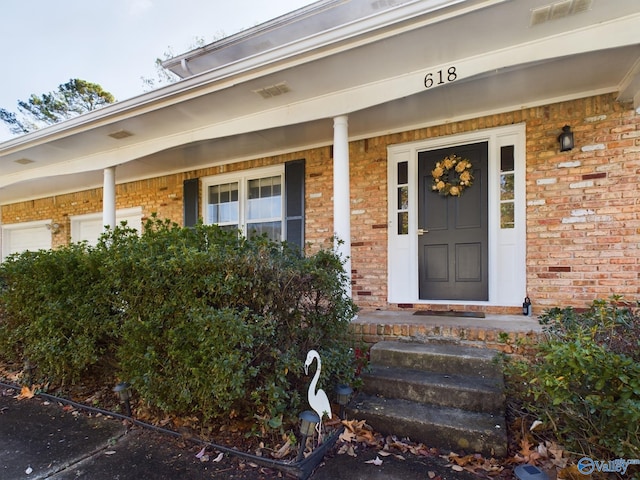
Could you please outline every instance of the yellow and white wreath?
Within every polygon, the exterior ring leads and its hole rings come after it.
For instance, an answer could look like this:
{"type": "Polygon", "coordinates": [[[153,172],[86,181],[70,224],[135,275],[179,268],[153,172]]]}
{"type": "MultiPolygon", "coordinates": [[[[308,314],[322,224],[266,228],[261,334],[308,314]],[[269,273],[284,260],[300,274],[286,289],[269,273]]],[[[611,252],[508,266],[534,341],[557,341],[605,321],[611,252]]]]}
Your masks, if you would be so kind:
{"type": "Polygon", "coordinates": [[[464,190],[473,184],[472,165],[469,160],[461,158],[454,154],[445,157],[442,161],[437,162],[434,169],[431,173],[433,178],[432,191],[436,192],[444,196],[460,196],[464,190]]]}

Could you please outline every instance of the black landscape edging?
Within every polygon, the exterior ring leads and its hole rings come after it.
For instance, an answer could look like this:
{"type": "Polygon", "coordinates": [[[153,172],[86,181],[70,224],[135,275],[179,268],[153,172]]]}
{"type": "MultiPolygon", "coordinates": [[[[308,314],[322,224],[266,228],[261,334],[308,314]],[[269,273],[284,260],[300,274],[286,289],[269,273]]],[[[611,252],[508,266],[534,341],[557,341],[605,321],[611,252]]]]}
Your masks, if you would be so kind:
{"type": "MultiPolygon", "coordinates": [[[[338,429],[330,434],[321,445],[305,458],[300,461],[287,462],[261,457],[200,439],[196,437],[188,437],[192,441],[227,454],[236,456],[268,468],[273,468],[294,475],[297,479],[306,480],[322,461],[328,449],[332,447],[345,429],[342,424],[338,429]]],[[[118,419],[128,421],[135,425],[179,438],[184,438],[183,434],[168,429],[150,424],[125,415],[89,406],[67,399],[40,392],[35,395],[51,401],[69,405],[86,411],[98,413],[118,419]]],[[[21,387],[0,381],[0,386],[20,391],[21,387]]]]}

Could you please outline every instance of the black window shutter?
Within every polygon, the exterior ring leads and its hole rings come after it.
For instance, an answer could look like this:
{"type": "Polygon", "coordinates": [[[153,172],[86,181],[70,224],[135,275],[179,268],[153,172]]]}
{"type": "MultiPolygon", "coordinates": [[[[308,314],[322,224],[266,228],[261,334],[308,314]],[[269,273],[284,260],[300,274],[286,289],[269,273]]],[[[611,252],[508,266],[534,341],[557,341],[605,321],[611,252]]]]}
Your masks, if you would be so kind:
{"type": "Polygon", "coordinates": [[[304,203],[305,195],[305,159],[285,162],[285,206],[286,238],[287,242],[297,246],[302,250],[304,246],[305,233],[304,229],[305,225],[304,216],[305,207],[304,203]]]}
{"type": "Polygon", "coordinates": [[[183,227],[192,227],[196,225],[198,221],[198,208],[199,186],[199,181],[199,178],[189,179],[183,181],[183,227]]]}

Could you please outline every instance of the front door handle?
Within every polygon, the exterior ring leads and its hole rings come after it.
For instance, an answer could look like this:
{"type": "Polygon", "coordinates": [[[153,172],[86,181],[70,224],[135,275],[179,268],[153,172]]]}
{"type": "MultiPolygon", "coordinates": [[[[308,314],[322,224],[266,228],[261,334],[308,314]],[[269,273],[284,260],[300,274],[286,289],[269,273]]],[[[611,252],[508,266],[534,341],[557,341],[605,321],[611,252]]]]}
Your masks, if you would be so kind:
{"type": "Polygon", "coordinates": [[[425,233],[429,233],[428,230],[423,229],[419,228],[417,231],[418,236],[421,236],[425,234],[425,233]]]}

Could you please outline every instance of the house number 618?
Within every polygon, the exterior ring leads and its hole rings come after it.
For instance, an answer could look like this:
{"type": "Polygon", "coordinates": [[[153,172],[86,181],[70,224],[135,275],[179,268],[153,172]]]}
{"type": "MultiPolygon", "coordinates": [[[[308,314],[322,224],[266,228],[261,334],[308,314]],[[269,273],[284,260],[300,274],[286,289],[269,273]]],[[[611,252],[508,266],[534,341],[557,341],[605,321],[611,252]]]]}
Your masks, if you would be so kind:
{"type": "Polygon", "coordinates": [[[447,83],[454,82],[457,78],[457,72],[456,67],[452,66],[445,70],[440,70],[426,74],[424,80],[424,84],[425,88],[430,88],[436,85],[441,85],[447,83]]]}

